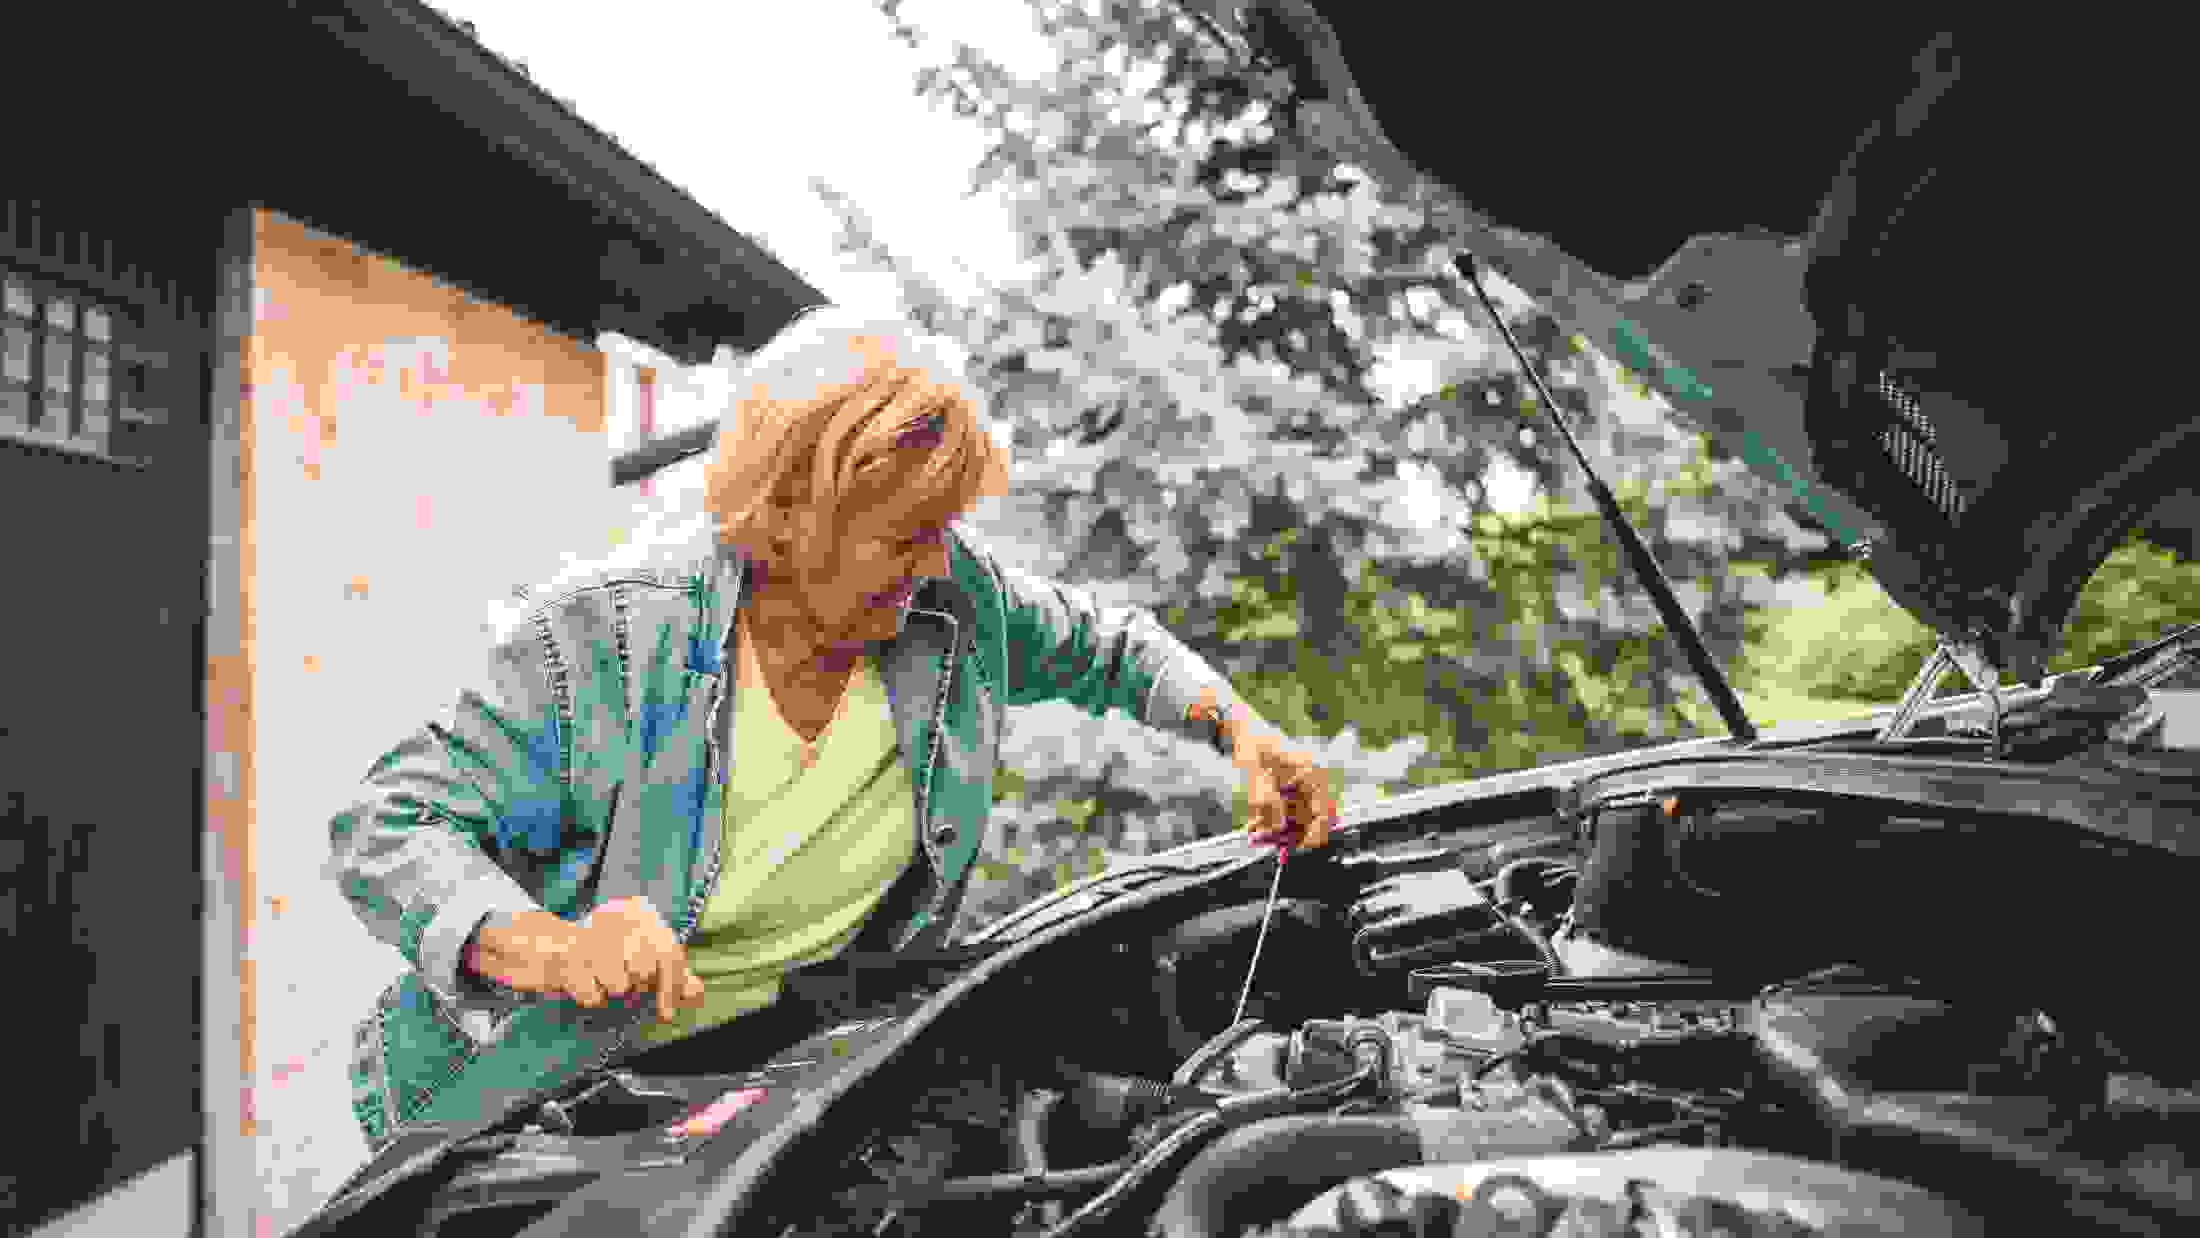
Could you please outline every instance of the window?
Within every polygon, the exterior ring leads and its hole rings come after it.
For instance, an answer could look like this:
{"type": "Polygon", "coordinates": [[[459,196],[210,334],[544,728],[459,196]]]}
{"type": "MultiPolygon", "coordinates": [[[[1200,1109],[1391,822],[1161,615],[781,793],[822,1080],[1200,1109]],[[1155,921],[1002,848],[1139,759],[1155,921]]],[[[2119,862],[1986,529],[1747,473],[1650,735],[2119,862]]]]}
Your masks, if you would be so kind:
{"type": "Polygon", "coordinates": [[[131,314],[121,306],[97,302],[27,273],[0,266],[0,437],[64,447],[142,466],[145,446],[135,431],[138,427],[165,423],[167,417],[151,394],[156,372],[165,368],[166,358],[131,341],[131,314]]]}

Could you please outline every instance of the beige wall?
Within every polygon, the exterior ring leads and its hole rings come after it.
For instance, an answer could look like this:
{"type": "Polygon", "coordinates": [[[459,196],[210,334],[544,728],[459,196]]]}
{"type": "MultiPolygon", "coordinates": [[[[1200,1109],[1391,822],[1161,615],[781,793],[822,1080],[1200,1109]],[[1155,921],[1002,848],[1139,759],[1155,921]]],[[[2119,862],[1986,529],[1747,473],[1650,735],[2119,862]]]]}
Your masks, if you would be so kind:
{"type": "Polygon", "coordinates": [[[701,459],[662,473],[649,497],[608,487],[609,457],[639,440],[642,376],[649,375],[655,433],[667,434],[718,414],[737,358],[687,368],[619,336],[579,342],[280,215],[252,216],[249,276],[235,275],[237,357],[234,494],[241,536],[215,553],[215,614],[242,617],[235,639],[209,642],[209,826],[216,847],[214,941],[236,941],[235,1053],[218,1048],[207,1082],[219,1140],[211,1172],[219,1200],[213,1232],[273,1238],[298,1224],[364,1161],[365,1145],[350,1117],[346,1065],[352,1024],[405,965],[397,952],[369,937],[326,875],[329,818],[353,797],[369,764],[479,676],[488,620],[513,588],[555,577],[569,558],[609,554],[643,502],[681,507],[698,500],[701,459]]]}
{"type": "Polygon", "coordinates": [[[243,509],[235,579],[213,583],[245,618],[241,652],[210,664],[210,750],[235,754],[209,812],[222,846],[223,901],[243,912],[237,1076],[246,1091],[242,1124],[262,1193],[254,1233],[284,1233],[357,1167],[366,1149],[349,1117],[345,1068],[350,1024],[403,965],[395,951],[369,938],[324,874],[328,818],[347,801],[372,760],[446,704],[480,666],[485,605],[517,584],[549,574],[563,552],[601,550],[619,514],[607,481],[610,366],[603,352],[281,216],[255,215],[251,333],[244,353],[239,496],[243,509]]]}

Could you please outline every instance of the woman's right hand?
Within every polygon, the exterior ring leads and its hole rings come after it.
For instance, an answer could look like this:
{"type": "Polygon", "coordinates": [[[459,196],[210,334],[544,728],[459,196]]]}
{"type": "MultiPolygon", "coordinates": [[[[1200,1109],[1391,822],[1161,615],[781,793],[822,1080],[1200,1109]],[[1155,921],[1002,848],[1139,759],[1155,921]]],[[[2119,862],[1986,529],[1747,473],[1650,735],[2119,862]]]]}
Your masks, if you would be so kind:
{"type": "Polygon", "coordinates": [[[522,913],[501,926],[485,926],[477,936],[470,963],[476,971],[516,990],[565,997],[588,1009],[631,994],[655,993],[661,1020],[700,1004],[705,988],[687,965],[685,951],[647,898],[629,897],[596,908],[578,925],[544,911],[522,913]]]}

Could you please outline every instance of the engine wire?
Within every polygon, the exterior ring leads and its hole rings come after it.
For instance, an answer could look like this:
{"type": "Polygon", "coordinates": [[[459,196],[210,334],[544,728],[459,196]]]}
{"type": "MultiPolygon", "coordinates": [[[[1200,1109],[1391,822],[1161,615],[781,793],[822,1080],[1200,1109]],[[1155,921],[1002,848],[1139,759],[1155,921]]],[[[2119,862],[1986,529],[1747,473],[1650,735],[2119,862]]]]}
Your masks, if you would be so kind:
{"type": "MultiPolygon", "coordinates": [[[[1101,1222],[1159,1168],[1192,1143],[1214,1133],[1269,1116],[1266,1105],[1249,1105],[1236,1109],[1217,1109],[1201,1113],[1156,1142],[1149,1150],[1137,1157],[1104,1191],[1045,1234],[1043,1238],[1070,1238],[1101,1222]]],[[[1280,1099],[1291,1109],[1324,1106],[1374,1084],[1385,1073],[1381,1061],[1360,1068],[1343,1079],[1293,1091],[1280,1099]]]]}

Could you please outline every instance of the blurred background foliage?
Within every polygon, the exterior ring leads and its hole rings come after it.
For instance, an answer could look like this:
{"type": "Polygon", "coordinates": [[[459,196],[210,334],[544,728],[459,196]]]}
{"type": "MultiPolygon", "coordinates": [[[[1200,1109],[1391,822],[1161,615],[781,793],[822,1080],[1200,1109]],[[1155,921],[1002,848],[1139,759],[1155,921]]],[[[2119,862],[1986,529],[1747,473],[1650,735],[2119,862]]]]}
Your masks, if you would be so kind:
{"type": "MultiPolygon", "coordinates": [[[[1935,643],[1931,631],[1890,602],[1858,563],[1837,563],[1812,572],[1811,585],[1824,599],[1807,606],[1771,611],[1751,618],[1746,658],[1758,683],[1776,682],[1812,701],[1886,702],[1898,699],[1935,643]]],[[[2051,674],[2092,666],[2193,619],[2195,598],[2200,598],[2200,566],[2176,551],[2154,544],[2141,528],[2105,560],[2084,591],[2064,633],[2064,648],[2049,664],[2051,674]]],[[[1938,695],[1953,695],[1970,690],[1960,676],[1950,675],[1938,695]]]]}
{"type": "MultiPolygon", "coordinates": [[[[1177,10],[1156,0],[1031,0],[1033,20],[1060,54],[1053,74],[1020,79],[966,44],[936,44],[881,0],[882,33],[932,54],[914,93],[979,125],[991,143],[971,186],[1007,197],[1021,233],[1024,273],[971,297],[951,296],[876,238],[860,204],[822,183],[849,261],[896,274],[908,314],[968,346],[972,375],[1014,437],[1016,490],[972,521],[1005,558],[1116,603],[1149,607],[1273,722],[1320,751],[1353,802],[1418,786],[1722,729],[1611,537],[1490,318],[1450,271],[1451,252],[1423,212],[1297,141],[1281,79],[1228,73],[1177,10]]],[[[1676,422],[1660,400],[1497,280],[1491,289],[1592,461],[1635,521],[1760,726],[1860,712],[1897,699],[1930,647],[1930,637],[1774,489],[1676,422]]],[[[1115,862],[1233,827],[1235,774],[1218,756],[1132,723],[1044,705],[1010,715],[997,810],[959,928],[966,930],[1115,862]]],[[[2191,564],[2136,539],[2108,562],[2080,609],[2060,670],[2159,634],[2200,582],[2191,564]]],[[[1517,112],[1482,123],[1533,123],[1517,112]]]]}

